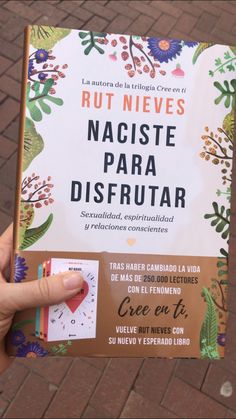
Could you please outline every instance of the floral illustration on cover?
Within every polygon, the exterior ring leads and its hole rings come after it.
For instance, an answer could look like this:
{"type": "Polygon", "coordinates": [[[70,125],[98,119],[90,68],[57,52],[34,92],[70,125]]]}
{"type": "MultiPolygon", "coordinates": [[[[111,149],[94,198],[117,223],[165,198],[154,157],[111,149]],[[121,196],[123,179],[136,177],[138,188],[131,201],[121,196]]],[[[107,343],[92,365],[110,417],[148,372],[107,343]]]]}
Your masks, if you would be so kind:
{"type": "Polygon", "coordinates": [[[28,270],[28,266],[26,264],[25,258],[22,257],[16,254],[15,253],[14,264],[14,281],[16,282],[20,282],[24,279],[26,278],[26,271],[28,270]]]}
{"type": "MultiPolygon", "coordinates": [[[[30,43],[34,51],[31,50],[28,61],[28,77],[26,93],[26,105],[27,115],[25,119],[23,155],[23,159],[22,168],[23,172],[28,169],[34,159],[41,153],[44,148],[44,142],[42,137],[35,124],[42,121],[43,117],[51,114],[54,106],[63,106],[63,100],[55,96],[57,85],[66,76],[65,72],[68,66],[66,63],[58,63],[56,57],[53,53],[53,47],[62,39],[70,33],[69,29],[56,28],[38,25],[40,26],[31,26],[30,43]]],[[[36,211],[43,207],[48,206],[54,202],[51,190],[53,186],[50,175],[45,179],[41,179],[39,174],[32,173],[31,176],[25,176],[22,181],[21,191],[19,237],[19,249],[23,250],[31,246],[43,236],[49,228],[53,220],[53,214],[49,212],[49,215],[41,225],[34,226],[34,219],[36,211]]],[[[21,278],[20,274],[15,275],[15,280],[18,282],[26,277],[26,272],[21,278]]]]}
{"type": "Polygon", "coordinates": [[[25,341],[25,336],[22,330],[13,330],[10,336],[11,344],[15,346],[18,346],[24,343],[25,341]]]}
{"type": "Polygon", "coordinates": [[[25,334],[21,328],[28,324],[34,323],[34,319],[30,319],[28,320],[24,320],[14,325],[10,333],[10,341],[12,345],[16,347],[16,357],[22,357],[31,358],[44,357],[48,355],[56,356],[61,355],[66,355],[68,351],[68,348],[72,345],[72,341],[68,340],[67,342],[61,343],[57,345],[53,345],[50,349],[46,350],[37,340],[32,342],[28,340],[26,343],[26,338],[25,334]]]}
{"type": "Polygon", "coordinates": [[[19,357],[34,358],[39,357],[43,357],[47,355],[48,353],[48,351],[43,348],[38,342],[26,342],[28,343],[24,343],[17,347],[17,349],[16,356],[19,357]]]}
{"type": "Polygon", "coordinates": [[[56,57],[53,53],[53,48],[56,44],[59,41],[70,33],[70,30],[58,28],[39,26],[32,26],[31,29],[30,43],[35,50],[30,53],[28,64],[28,78],[26,104],[27,108],[33,121],[41,121],[44,113],[48,115],[52,112],[51,105],[63,106],[63,100],[54,96],[56,93],[56,87],[60,80],[66,77],[65,72],[68,66],[66,63],[55,63],[56,57]]]}
{"type": "MultiPolygon", "coordinates": [[[[184,48],[194,48],[200,43],[192,41],[183,41],[175,39],[158,38],[141,36],[113,35],[103,32],[97,32],[79,31],[79,36],[81,40],[81,44],[84,48],[84,54],[87,55],[93,52],[104,54],[107,52],[108,57],[114,62],[121,59],[128,76],[132,78],[137,75],[145,74],[150,76],[150,78],[155,78],[160,75],[165,76],[168,70],[161,65],[177,60],[180,56],[184,48]]],[[[176,66],[172,71],[172,75],[176,77],[184,77],[184,71],[180,69],[180,65],[178,62],[176,66]]]]}
{"type": "MultiPolygon", "coordinates": [[[[222,176],[222,187],[216,190],[216,197],[224,197],[224,206],[216,200],[212,203],[212,212],[205,214],[204,218],[210,221],[211,225],[215,230],[228,245],[229,235],[232,170],[234,135],[234,116],[236,85],[236,78],[229,81],[224,79],[223,84],[216,80],[213,84],[218,91],[218,95],[214,102],[216,106],[222,102],[227,112],[223,120],[222,126],[217,128],[216,133],[208,127],[205,127],[202,137],[203,143],[203,149],[200,154],[201,158],[219,168],[222,176]]],[[[226,299],[227,293],[228,251],[222,247],[219,251],[220,255],[217,262],[218,277],[211,280],[211,285],[208,289],[204,289],[202,295],[207,306],[205,317],[201,330],[200,341],[201,354],[202,358],[219,358],[218,347],[224,347],[226,342],[226,332],[225,334],[227,308],[226,299]]],[[[236,54],[236,48],[230,46],[228,51],[224,51],[223,58],[217,57],[215,60],[215,70],[209,70],[209,76],[213,78],[217,73],[222,74],[235,70],[236,54]]],[[[194,64],[205,49],[211,47],[213,44],[205,44],[204,48],[198,47],[193,58],[194,64]]]]}

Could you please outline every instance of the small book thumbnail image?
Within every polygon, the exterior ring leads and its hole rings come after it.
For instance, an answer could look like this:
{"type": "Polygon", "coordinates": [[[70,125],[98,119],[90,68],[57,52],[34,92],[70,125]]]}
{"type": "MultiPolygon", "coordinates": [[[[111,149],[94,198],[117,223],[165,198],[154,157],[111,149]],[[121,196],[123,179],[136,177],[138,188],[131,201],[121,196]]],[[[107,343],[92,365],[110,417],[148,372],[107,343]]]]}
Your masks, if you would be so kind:
{"type": "Polygon", "coordinates": [[[77,295],[65,302],[48,307],[38,307],[36,310],[36,326],[35,333],[36,337],[48,342],[53,341],[80,339],[91,339],[96,337],[97,300],[98,276],[99,262],[95,260],[65,259],[58,258],[52,258],[38,265],[38,280],[43,281],[45,277],[50,276],[67,271],[81,271],[84,279],[83,286],[77,295]]]}

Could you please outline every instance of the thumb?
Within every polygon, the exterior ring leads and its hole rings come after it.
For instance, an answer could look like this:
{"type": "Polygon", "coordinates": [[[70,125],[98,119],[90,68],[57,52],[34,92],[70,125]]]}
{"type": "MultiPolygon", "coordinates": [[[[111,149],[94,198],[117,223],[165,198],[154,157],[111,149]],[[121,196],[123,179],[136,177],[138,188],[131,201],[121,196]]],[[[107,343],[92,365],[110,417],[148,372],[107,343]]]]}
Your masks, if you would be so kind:
{"type": "Polygon", "coordinates": [[[83,283],[83,278],[81,274],[77,272],[66,272],[56,275],[42,278],[42,280],[37,280],[21,283],[7,283],[0,285],[6,289],[1,292],[3,299],[1,302],[1,311],[13,313],[20,310],[41,306],[47,306],[57,304],[67,300],[76,295],[82,287],[83,283]]]}

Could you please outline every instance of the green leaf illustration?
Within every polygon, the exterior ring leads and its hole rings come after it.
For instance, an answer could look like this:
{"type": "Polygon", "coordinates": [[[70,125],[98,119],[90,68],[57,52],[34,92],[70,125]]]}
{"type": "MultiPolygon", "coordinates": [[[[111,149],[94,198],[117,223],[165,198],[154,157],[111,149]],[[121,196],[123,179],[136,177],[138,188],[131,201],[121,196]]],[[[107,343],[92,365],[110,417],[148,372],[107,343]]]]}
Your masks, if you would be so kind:
{"type": "Polygon", "coordinates": [[[30,227],[33,221],[34,217],[34,208],[24,202],[21,202],[20,207],[20,218],[19,237],[19,246],[21,246],[24,240],[26,230],[30,227]]]}
{"type": "Polygon", "coordinates": [[[221,254],[228,259],[228,253],[225,249],[221,248],[220,251],[221,254]]]}
{"type": "Polygon", "coordinates": [[[218,233],[222,233],[221,236],[224,240],[228,237],[229,233],[229,225],[230,213],[230,209],[225,209],[224,205],[219,208],[218,203],[214,202],[212,204],[214,211],[214,213],[204,215],[204,218],[207,219],[213,218],[212,222],[211,220],[211,225],[215,228],[218,233]]]}
{"type": "Polygon", "coordinates": [[[232,141],[234,140],[234,130],[235,122],[234,111],[232,111],[226,115],[223,122],[223,127],[224,131],[228,134],[232,141]]]}
{"type": "Polygon", "coordinates": [[[88,31],[90,32],[81,31],[79,32],[79,36],[83,41],[80,43],[84,46],[86,46],[85,51],[84,49],[84,54],[87,55],[93,50],[91,49],[96,49],[100,54],[104,54],[104,50],[100,47],[98,45],[101,39],[105,39],[107,33],[101,32],[96,32],[88,31]]]}
{"type": "Polygon", "coordinates": [[[41,238],[46,232],[50,226],[52,222],[53,218],[53,214],[50,214],[47,220],[41,225],[39,227],[28,229],[25,232],[24,239],[20,247],[20,250],[24,250],[29,247],[31,246],[41,238]]]}
{"type": "Polygon", "coordinates": [[[63,100],[50,95],[49,91],[54,83],[54,79],[48,79],[43,86],[43,89],[41,90],[42,86],[41,86],[40,82],[35,82],[32,86],[30,82],[27,84],[27,88],[26,105],[29,111],[30,115],[33,120],[38,122],[42,120],[42,112],[49,114],[51,113],[51,109],[49,105],[44,102],[47,101],[51,102],[59,106],[63,106],[63,100]],[[35,92],[33,97],[30,96],[31,92],[35,92]]]}
{"type": "Polygon", "coordinates": [[[34,158],[43,150],[44,144],[43,140],[40,134],[38,134],[35,128],[33,121],[26,117],[25,123],[24,140],[23,164],[23,171],[25,171],[28,167],[34,158]]]}
{"type": "Polygon", "coordinates": [[[232,46],[230,46],[230,50],[232,51],[235,56],[236,56],[236,47],[232,46]]]}
{"type": "Polygon", "coordinates": [[[230,51],[226,51],[224,54],[224,59],[228,60],[232,58],[229,52],[230,51]]]}
{"type": "Polygon", "coordinates": [[[228,65],[227,66],[228,71],[235,71],[235,67],[232,63],[228,65]]]}
{"type": "Polygon", "coordinates": [[[218,329],[216,309],[212,298],[207,288],[204,287],[202,290],[202,295],[207,305],[207,309],[206,311],[204,320],[201,328],[200,335],[200,344],[201,358],[219,359],[219,355],[217,347],[217,333],[218,329]]]}
{"type": "Polygon", "coordinates": [[[67,341],[67,343],[63,344],[53,345],[55,346],[51,347],[51,351],[52,355],[53,355],[57,356],[58,354],[65,355],[67,353],[68,349],[67,347],[72,345],[72,342],[71,341],[67,341]]]}
{"type": "Polygon", "coordinates": [[[70,29],[58,28],[57,28],[50,26],[44,26],[40,25],[38,26],[35,25],[31,26],[31,31],[30,42],[34,48],[39,49],[44,48],[42,49],[49,50],[54,47],[55,44],[62,39],[68,35],[71,31],[70,29]]]}
{"type": "Polygon", "coordinates": [[[218,82],[214,82],[214,86],[221,92],[220,96],[219,96],[215,99],[215,103],[216,105],[220,103],[223,98],[225,100],[224,103],[224,104],[226,108],[230,108],[230,104],[233,109],[235,104],[236,83],[236,79],[234,79],[230,81],[230,82],[232,89],[231,91],[229,83],[226,79],[223,83],[223,85],[220,85],[222,84],[218,82]]]}
{"type": "Polygon", "coordinates": [[[215,61],[215,66],[220,66],[222,63],[221,59],[219,58],[218,57],[215,61]]]}
{"type": "Polygon", "coordinates": [[[13,323],[12,330],[16,330],[20,329],[25,326],[25,325],[34,323],[35,321],[35,319],[25,319],[27,320],[23,320],[14,324],[13,323]]]}
{"type": "Polygon", "coordinates": [[[200,43],[195,51],[194,56],[193,54],[193,58],[192,60],[193,64],[195,64],[198,58],[202,53],[203,52],[208,48],[214,45],[213,43],[200,43]]]}

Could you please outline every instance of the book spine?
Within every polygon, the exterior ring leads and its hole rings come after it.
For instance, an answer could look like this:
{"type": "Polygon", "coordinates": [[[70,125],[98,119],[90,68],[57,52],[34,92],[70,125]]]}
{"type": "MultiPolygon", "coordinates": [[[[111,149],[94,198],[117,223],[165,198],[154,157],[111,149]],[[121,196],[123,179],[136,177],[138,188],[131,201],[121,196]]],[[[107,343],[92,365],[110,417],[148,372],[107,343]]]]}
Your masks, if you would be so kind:
{"type": "MultiPolygon", "coordinates": [[[[44,325],[43,329],[44,333],[43,336],[45,341],[47,341],[48,331],[48,327],[49,311],[49,307],[45,307],[43,308],[44,314],[44,325]]],[[[46,266],[46,274],[45,276],[47,277],[51,275],[51,259],[47,261],[46,266]]]]}
{"type": "MultiPolygon", "coordinates": [[[[44,318],[44,311],[42,307],[40,309],[40,339],[43,339],[43,334],[44,318]]],[[[43,262],[43,269],[42,276],[41,280],[43,280],[43,279],[46,275],[46,262],[43,262]]]]}
{"type": "MultiPolygon", "coordinates": [[[[37,307],[36,310],[36,316],[35,329],[35,333],[36,337],[40,337],[40,307],[37,307]]],[[[43,274],[43,264],[40,264],[38,267],[38,279],[39,281],[42,280],[43,274]]]]}
{"type": "Polygon", "coordinates": [[[15,208],[14,219],[14,226],[13,249],[13,253],[11,261],[11,274],[10,281],[14,283],[14,277],[13,279],[14,271],[13,267],[14,261],[14,254],[18,251],[19,235],[20,206],[21,200],[22,167],[23,162],[24,142],[25,117],[26,113],[26,97],[27,87],[28,73],[29,55],[30,39],[31,27],[27,26],[25,29],[24,44],[24,52],[22,73],[22,86],[21,91],[20,112],[19,135],[18,152],[18,156],[16,178],[15,208]]]}

